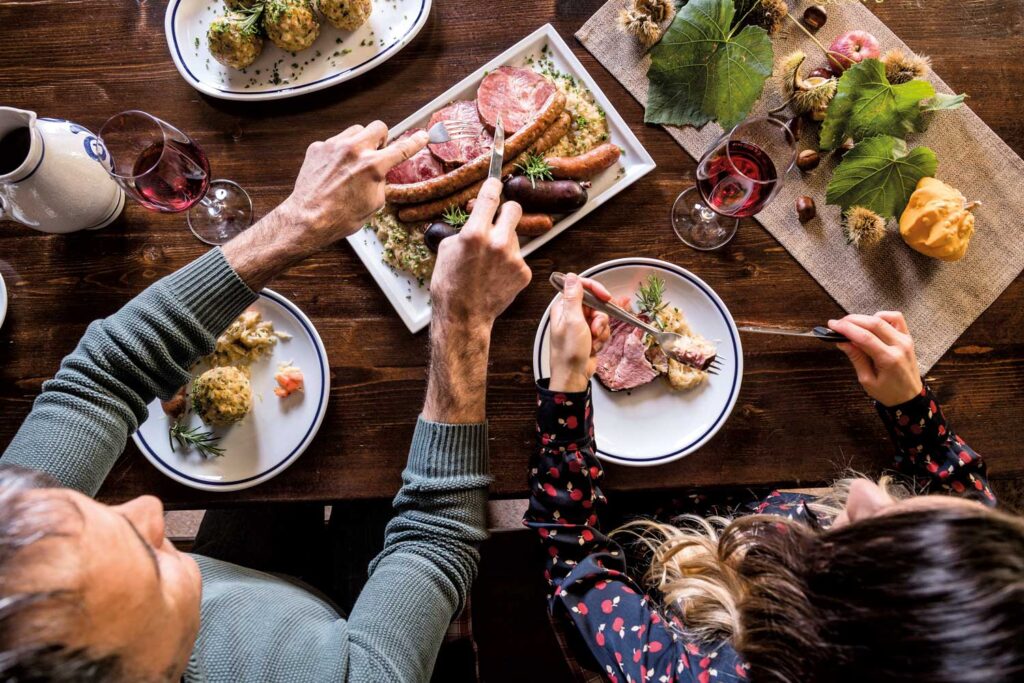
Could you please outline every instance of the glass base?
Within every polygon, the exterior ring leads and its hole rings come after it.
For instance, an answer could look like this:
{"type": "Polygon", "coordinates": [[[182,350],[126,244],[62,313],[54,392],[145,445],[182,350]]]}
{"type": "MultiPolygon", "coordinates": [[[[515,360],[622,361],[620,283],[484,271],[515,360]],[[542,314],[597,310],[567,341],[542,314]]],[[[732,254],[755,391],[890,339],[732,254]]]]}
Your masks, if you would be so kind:
{"type": "Polygon", "coordinates": [[[216,246],[222,245],[251,226],[253,219],[253,209],[251,199],[244,189],[231,180],[211,180],[205,197],[189,209],[187,213],[188,224],[193,234],[202,242],[216,246]]]}
{"type": "Polygon", "coordinates": [[[672,226],[679,239],[692,248],[699,250],[708,251],[720,248],[729,242],[735,234],[739,223],[738,219],[732,219],[719,215],[707,206],[695,185],[681,193],[674,202],[671,212],[672,226]]]}

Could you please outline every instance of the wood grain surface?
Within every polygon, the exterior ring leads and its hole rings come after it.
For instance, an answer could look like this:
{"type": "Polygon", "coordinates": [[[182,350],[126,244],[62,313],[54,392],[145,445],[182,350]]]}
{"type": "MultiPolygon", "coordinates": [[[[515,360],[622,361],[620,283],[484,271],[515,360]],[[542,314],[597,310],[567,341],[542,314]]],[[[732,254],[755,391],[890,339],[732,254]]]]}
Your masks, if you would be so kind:
{"type": "MultiPolygon", "coordinates": [[[[164,1],[0,0],[0,102],[75,121],[95,130],[114,112],[139,107],[192,133],[210,155],[215,177],[232,178],[250,191],[260,215],[286,197],[308,144],[375,117],[394,124],[544,22],[554,23],[659,164],[656,170],[529,258],[535,280],[497,324],[488,391],[494,495],[505,497],[525,494],[525,468],[533,437],[533,383],[530,357],[536,326],[552,295],[545,278],[551,270],[579,270],[609,259],[635,255],[662,258],[692,270],[718,291],[738,320],[797,325],[819,324],[843,312],[778,243],[753,221],[745,221],[733,242],[718,253],[697,253],[676,240],[667,219],[675,194],[692,183],[695,164],[660,128],[644,126],[641,107],[572,39],[572,33],[599,7],[601,0],[437,0],[422,34],[392,60],[360,78],[305,97],[266,103],[227,102],[203,97],[180,78],[172,63],[163,32],[164,1]]],[[[129,444],[100,494],[109,503],[152,492],[172,507],[212,506],[247,501],[388,497],[395,494],[424,389],[426,334],[410,335],[348,244],[340,244],[293,268],[271,285],[307,312],[324,338],[331,362],[332,393],[328,415],[313,445],[290,469],[266,484],[231,495],[196,492],[166,479],[129,444]]],[[[746,371],[738,404],[726,427],[698,453],[659,468],[608,467],[608,491],[823,482],[847,466],[874,473],[890,462],[893,448],[842,354],[823,344],[750,335],[744,341],[746,371]]],[[[96,233],[49,237],[9,222],[0,223],[0,269],[10,290],[10,311],[0,333],[0,446],[9,442],[39,392],[92,319],[112,313],[143,288],[204,252],[179,215],[159,215],[131,203],[116,225],[96,233]]],[[[971,93],[970,106],[1019,154],[1024,154],[1024,59],[1024,3],[1019,0],[887,0],[869,5],[914,49],[932,56],[935,69],[954,89],[971,93]]],[[[929,377],[954,425],[989,460],[996,489],[1019,489],[1024,476],[1024,450],[1016,441],[1024,380],[1024,286],[1019,278],[935,367],[929,377]]]]}

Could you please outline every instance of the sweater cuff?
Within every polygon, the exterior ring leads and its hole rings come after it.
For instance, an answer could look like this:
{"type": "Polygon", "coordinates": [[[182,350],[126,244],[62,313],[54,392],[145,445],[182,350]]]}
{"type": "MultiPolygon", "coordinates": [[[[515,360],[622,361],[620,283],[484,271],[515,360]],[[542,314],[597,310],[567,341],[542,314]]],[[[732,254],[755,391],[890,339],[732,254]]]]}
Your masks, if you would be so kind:
{"type": "Polygon", "coordinates": [[[166,278],[166,285],[182,305],[186,307],[212,336],[218,336],[250,305],[259,297],[253,292],[230,266],[220,248],[215,248],[166,278]]]}
{"type": "Polygon", "coordinates": [[[472,424],[447,424],[428,421],[421,416],[417,423],[406,469],[414,475],[432,478],[465,477],[489,477],[488,438],[488,428],[486,423],[472,424]]]}

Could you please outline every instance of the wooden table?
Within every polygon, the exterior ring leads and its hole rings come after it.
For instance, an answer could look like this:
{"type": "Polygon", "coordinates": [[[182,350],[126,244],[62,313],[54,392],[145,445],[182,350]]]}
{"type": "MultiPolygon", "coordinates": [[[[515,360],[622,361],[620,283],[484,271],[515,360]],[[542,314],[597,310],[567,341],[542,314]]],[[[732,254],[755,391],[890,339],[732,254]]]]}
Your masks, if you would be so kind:
{"type": "MultiPolygon", "coordinates": [[[[736,318],[794,324],[821,323],[842,310],[770,235],[748,220],[730,245],[717,253],[694,252],[678,241],[666,220],[674,195],[692,182],[695,163],[660,128],[644,126],[641,107],[571,36],[603,0],[437,0],[423,33],[392,60],[359,79],[305,97],[269,103],[230,103],[201,96],[179,77],[171,61],[163,33],[164,1],[106,3],[92,0],[43,0],[36,2],[0,2],[0,102],[75,121],[96,130],[112,112],[138,107],[170,121],[197,137],[211,158],[216,176],[234,179],[251,191],[259,215],[286,198],[308,143],[374,117],[395,123],[545,21],[554,23],[654,157],[659,168],[529,258],[536,279],[496,325],[488,394],[495,496],[523,496],[533,428],[532,345],[538,320],[552,296],[544,277],[553,269],[578,270],[617,256],[648,256],[666,259],[696,272],[721,294],[736,318]]],[[[332,388],[328,415],[313,445],[293,467],[266,484],[234,494],[208,494],[184,488],[160,474],[130,444],[100,494],[109,503],[152,492],[173,507],[198,507],[232,502],[388,497],[395,493],[424,390],[426,334],[410,335],[348,244],[340,244],[295,267],[271,285],[304,309],[318,327],[330,355],[332,388]]],[[[653,469],[608,467],[607,489],[637,491],[683,487],[823,482],[847,465],[872,473],[888,463],[893,450],[844,357],[825,345],[764,337],[744,338],[746,371],[739,400],[728,424],[706,447],[680,461],[653,469]]],[[[6,445],[29,410],[32,401],[93,318],[111,313],[144,287],[203,253],[180,215],[155,215],[132,203],[117,224],[97,233],[47,237],[11,223],[0,223],[0,267],[11,294],[9,317],[0,332],[0,444],[6,445]]],[[[911,47],[932,56],[936,70],[954,89],[971,93],[970,105],[1019,154],[1024,154],[1024,111],[1019,94],[1024,78],[1024,5],[1018,0],[937,0],[927,3],[888,0],[871,6],[911,47]]],[[[953,422],[979,451],[988,456],[997,490],[1014,488],[1024,477],[1024,450],[1016,440],[1024,381],[1024,285],[1019,278],[967,332],[929,375],[953,422]]]]}

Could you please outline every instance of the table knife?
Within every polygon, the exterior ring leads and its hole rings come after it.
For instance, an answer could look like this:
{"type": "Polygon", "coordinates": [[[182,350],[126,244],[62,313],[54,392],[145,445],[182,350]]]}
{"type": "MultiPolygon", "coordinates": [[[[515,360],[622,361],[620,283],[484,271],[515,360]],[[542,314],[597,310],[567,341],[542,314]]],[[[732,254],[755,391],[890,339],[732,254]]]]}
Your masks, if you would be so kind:
{"type": "Polygon", "coordinates": [[[742,325],[738,327],[739,331],[765,334],[769,334],[806,337],[815,338],[825,342],[839,343],[844,342],[849,342],[849,339],[825,326],[817,326],[810,329],[783,327],[742,325]]]}
{"type": "Polygon", "coordinates": [[[493,142],[488,177],[501,180],[504,154],[504,143],[505,139],[503,125],[501,118],[499,117],[493,138],[493,142]]]}

